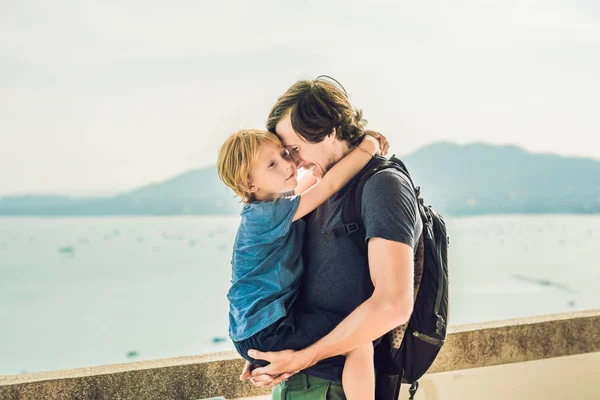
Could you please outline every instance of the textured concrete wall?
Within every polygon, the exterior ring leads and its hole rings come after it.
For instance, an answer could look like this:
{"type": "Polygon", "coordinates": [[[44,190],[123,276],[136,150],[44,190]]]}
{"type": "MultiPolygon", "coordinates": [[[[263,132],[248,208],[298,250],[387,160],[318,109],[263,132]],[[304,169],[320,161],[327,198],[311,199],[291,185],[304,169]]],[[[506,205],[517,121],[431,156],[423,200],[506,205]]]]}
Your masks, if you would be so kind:
{"type": "MultiPolygon", "coordinates": [[[[234,353],[221,353],[211,355],[178,358],[41,373],[0,377],[0,400],[45,400],[66,399],[89,400],[111,399],[124,400],[160,400],[164,399],[185,400],[223,396],[230,399],[265,394],[265,390],[257,390],[251,385],[237,380],[244,362],[234,353]]],[[[431,369],[430,373],[462,370],[596,352],[600,351],[600,309],[592,311],[452,327],[446,344],[431,369]]]]}
{"type": "Polygon", "coordinates": [[[600,351],[600,310],[591,310],[585,312],[540,316],[504,321],[500,321],[451,327],[451,332],[444,347],[429,372],[438,372],[481,367],[587,353],[600,351]]]}
{"type": "MultiPolygon", "coordinates": [[[[569,399],[596,400],[600,399],[600,387],[597,382],[600,371],[600,352],[575,355],[485,367],[428,374],[421,378],[416,400],[533,400],[538,399],[549,400],[562,400],[569,399]]],[[[400,400],[408,400],[408,389],[402,386],[400,400]]]]}

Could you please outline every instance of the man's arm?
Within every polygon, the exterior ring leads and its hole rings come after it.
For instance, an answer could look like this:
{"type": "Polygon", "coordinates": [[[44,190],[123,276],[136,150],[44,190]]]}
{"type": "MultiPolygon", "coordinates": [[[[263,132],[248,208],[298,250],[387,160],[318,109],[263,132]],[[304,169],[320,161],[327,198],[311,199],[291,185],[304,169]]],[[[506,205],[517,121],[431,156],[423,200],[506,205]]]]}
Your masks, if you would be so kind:
{"type": "Polygon", "coordinates": [[[370,273],[374,288],[372,296],[366,300],[347,317],[329,334],[311,346],[299,351],[288,350],[280,352],[260,353],[250,353],[253,357],[271,362],[267,367],[259,368],[253,372],[253,382],[258,386],[270,386],[279,382],[281,377],[273,379],[269,374],[276,376],[282,373],[302,370],[324,358],[339,354],[344,354],[360,345],[378,338],[393,328],[406,322],[410,316],[413,306],[414,255],[413,248],[421,233],[421,225],[416,198],[411,185],[406,179],[396,172],[389,170],[378,173],[367,181],[363,190],[362,205],[362,215],[368,241],[368,260],[370,273]]]}
{"type": "Polygon", "coordinates": [[[272,362],[268,366],[254,370],[252,376],[264,374],[277,375],[287,372],[294,373],[309,367],[326,358],[347,353],[365,343],[375,340],[394,328],[407,322],[412,312],[413,304],[414,255],[413,248],[406,244],[380,238],[371,238],[368,243],[369,267],[372,281],[375,287],[373,295],[359,306],[330,333],[312,345],[302,350],[266,353],[255,351],[248,353],[252,357],[272,362]]]}
{"type": "Polygon", "coordinates": [[[406,244],[379,238],[371,238],[368,245],[370,275],[375,288],[372,296],[364,302],[335,328],[332,332],[304,350],[310,367],[321,360],[351,351],[363,344],[375,340],[399,325],[405,324],[409,319],[413,310],[414,252],[412,247],[406,244]]]}

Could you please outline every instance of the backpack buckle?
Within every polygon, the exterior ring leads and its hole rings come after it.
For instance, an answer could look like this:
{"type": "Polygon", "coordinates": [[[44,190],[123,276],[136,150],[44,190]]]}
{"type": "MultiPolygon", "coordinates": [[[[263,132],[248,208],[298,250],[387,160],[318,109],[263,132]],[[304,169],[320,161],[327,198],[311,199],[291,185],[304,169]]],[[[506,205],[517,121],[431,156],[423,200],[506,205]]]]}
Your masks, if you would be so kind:
{"type": "Polygon", "coordinates": [[[350,234],[359,230],[359,226],[358,223],[348,223],[350,224],[345,224],[344,227],[345,229],[347,234],[350,234]]]}
{"type": "Polygon", "coordinates": [[[345,224],[332,229],[328,231],[322,233],[326,241],[330,241],[338,237],[342,237],[355,232],[359,230],[359,223],[348,223],[350,224],[345,224]]]}
{"type": "Polygon", "coordinates": [[[441,315],[436,315],[436,334],[440,335],[441,336],[442,334],[442,330],[445,328],[446,324],[446,323],[441,315]]]}

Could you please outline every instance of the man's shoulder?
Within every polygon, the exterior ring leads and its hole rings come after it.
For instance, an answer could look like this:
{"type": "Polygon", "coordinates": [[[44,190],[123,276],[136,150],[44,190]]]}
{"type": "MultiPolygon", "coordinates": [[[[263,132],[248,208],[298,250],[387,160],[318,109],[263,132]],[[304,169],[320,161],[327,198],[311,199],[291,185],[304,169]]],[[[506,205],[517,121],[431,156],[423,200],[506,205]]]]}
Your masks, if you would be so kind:
{"type": "Polygon", "coordinates": [[[392,241],[404,243],[416,249],[420,229],[419,207],[416,194],[409,177],[402,172],[394,168],[389,168],[378,172],[367,180],[361,198],[361,211],[367,239],[375,237],[382,238],[392,241]]]}
{"type": "Polygon", "coordinates": [[[361,209],[363,213],[383,215],[391,215],[398,214],[398,210],[403,210],[416,215],[418,212],[417,197],[410,180],[404,173],[393,168],[389,168],[378,172],[366,180],[361,197],[361,209]]]}
{"type": "Polygon", "coordinates": [[[363,193],[377,192],[382,191],[401,192],[407,194],[412,194],[414,197],[414,191],[411,183],[408,177],[400,171],[394,168],[387,168],[377,172],[371,176],[367,177],[364,186],[363,193]]]}

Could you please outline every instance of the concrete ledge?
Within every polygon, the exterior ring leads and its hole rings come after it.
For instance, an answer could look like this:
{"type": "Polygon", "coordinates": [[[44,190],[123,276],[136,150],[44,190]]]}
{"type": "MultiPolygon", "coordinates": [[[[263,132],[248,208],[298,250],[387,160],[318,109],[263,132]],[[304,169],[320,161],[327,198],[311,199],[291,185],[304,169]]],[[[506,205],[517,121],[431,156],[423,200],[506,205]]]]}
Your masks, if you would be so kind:
{"type": "MultiPolygon", "coordinates": [[[[420,387],[416,399],[423,400],[531,400],[535,399],[552,400],[579,399],[600,399],[597,381],[600,363],[600,352],[574,355],[485,367],[435,373],[428,374],[420,379],[420,387]]],[[[408,388],[404,387],[401,391],[400,400],[408,400],[408,388]]],[[[261,400],[259,397],[251,400],[261,400]]]]}
{"type": "MultiPolygon", "coordinates": [[[[229,398],[249,397],[267,394],[265,390],[256,389],[251,384],[240,382],[238,378],[244,362],[236,353],[228,352],[192,357],[183,357],[150,361],[20,375],[0,376],[0,399],[38,400],[73,399],[87,400],[116,399],[157,399],[201,399],[220,395],[229,398]]],[[[451,327],[447,342],[432,368],[430,373],[475,368],[595,352],[600,351],[600,310],[590,311],[466,325],[451,327]]]]}
{"type": "Polygon", "coordinates": [[[600,351],[600,310],[590,310],[590,311],[540,316],[450,327],[450,332],[446,343],[429,372],[431,373],[455,370],[475,368],[580,354],[600,351]]]}

